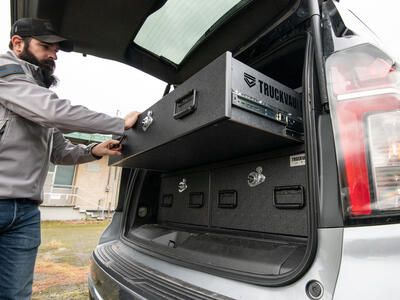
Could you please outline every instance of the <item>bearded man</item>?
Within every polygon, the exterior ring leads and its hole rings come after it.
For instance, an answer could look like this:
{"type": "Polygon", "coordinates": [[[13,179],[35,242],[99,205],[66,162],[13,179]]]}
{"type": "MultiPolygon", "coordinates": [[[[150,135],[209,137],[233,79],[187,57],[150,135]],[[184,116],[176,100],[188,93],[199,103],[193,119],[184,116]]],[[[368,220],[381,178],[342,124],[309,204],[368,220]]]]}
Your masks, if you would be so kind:
{"type": "Polygon", "coordinates": [[[83,132],[122,135],[125,130],[131,128],[137,120],[139,112],[132,112],[123,119],[92,111],[83,106],[71,105],[68,100],[60,98],[48,88],[57,83],[54,73],[58,50],[70,51],[74,48],[72,42],[59,35],[48,20],[24,18],[16,21],[11,28],[10,51],[0,57],[0,299],[30,299],[31,295],[34,266],[40,239],[40,215],[38,207],[42,200],[42,190],[48,170],[49,161],[55,164],[78,164],[92,161],[106,155],[120,155],[121,148],[116,140],[110,140],[100,144],[82,145],[74,145],[63,137],[62,132],[79,131],[83,132]]]}

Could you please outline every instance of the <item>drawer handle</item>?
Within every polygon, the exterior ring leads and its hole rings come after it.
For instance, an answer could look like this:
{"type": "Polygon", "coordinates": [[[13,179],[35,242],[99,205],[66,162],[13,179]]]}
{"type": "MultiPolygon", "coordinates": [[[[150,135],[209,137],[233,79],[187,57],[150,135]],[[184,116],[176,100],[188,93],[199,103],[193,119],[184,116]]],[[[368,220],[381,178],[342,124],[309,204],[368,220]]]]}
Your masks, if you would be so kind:
{"type": "Polygon", "coordinates": [[[187,94],[180,98],[175,101],[174,114],[173,116],[175,120],[181,119],[194,112],[197,108],[197,100],[196,96],[197,94],[196,90],[192,90],[187,94]]]}
{"type": "Polygon", "coordinates": [[[150,126],[153,122],[154,120],[152,116],[152,114],[153,114],[151,110],[150,109],[147,113],[147,115],[142,121],[142,123],[141,121],[143,131],[146,131],[150,126]]]}

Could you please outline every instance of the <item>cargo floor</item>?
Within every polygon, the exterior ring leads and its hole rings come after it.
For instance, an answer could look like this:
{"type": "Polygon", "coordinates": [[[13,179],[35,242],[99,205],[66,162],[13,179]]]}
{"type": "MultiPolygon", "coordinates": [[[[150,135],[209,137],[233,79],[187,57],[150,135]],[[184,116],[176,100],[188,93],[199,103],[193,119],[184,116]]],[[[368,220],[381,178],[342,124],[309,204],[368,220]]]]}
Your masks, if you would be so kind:
{"type": "Polygon", "coordinates": [[[279,275],[290,271],[298,265],[305,254],[307,240],[280,236],[275,239],[272,238],[264,239],[213,233],[204,233],[184,231],[165,228],[157,225],[152,225],[148,224],[131,231],[130,237],[144,245],[147,248],[167,256],[204,266],[208,266],[228,271],[236,271],[245,272],[262,275],[279,275]]]}

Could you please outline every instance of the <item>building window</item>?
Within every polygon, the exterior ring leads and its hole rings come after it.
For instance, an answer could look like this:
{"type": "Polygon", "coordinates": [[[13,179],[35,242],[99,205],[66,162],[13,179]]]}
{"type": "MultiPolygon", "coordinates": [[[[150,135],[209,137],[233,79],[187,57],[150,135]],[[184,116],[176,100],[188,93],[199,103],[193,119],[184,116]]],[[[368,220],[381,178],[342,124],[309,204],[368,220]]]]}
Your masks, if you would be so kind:
{"type": "Polygon", "coordinates": [[[75,172],[75,165],[56,165],[50,164],[49,171],[53,171],[54,173],[54,179],[53,184],[55,187],[60,186],[72,186],[75,172]]]}

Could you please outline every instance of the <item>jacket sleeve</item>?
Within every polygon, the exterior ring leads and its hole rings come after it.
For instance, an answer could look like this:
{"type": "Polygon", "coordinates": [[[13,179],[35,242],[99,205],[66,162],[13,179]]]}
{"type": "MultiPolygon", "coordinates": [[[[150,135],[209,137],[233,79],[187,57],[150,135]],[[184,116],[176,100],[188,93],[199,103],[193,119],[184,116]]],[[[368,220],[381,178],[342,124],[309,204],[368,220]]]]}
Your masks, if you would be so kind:
{"type": "Polygon", "coordinates": [[[96,157],[92,155],[91,150],[93,146],[97,145],[96,143],[88,145],[87,146],[82,144],[75,145],[71,143],[68,139],[65,139],[63,135],[58,129],[54,129],[53,134],[53,143],[51,155],[50,159],[53,164],[64,165],[71,165],[84,163],[93,161],[102,157],[96,157]]]}
{"type": "Polygon", "coordinates": [[[57,128],[63,131],[77,131],[89,133],[96,133],[122,135],[124,130],[124,120],[116,117],[111,117],[105,114],[92,111],[83,106],[77,105],[71,105],[70,101],[63,99],[59,99],[57,95],[52,91],[46,88],[40,86],[33,82],[25,75],[17,75],[8,80],[4,80],[0,77],[0,104],[16,114],[31,121],[46,127],[53,128],[57,128]]]}

